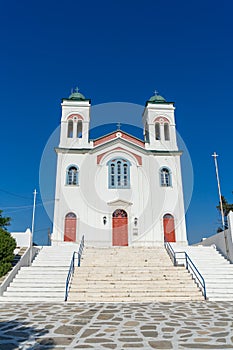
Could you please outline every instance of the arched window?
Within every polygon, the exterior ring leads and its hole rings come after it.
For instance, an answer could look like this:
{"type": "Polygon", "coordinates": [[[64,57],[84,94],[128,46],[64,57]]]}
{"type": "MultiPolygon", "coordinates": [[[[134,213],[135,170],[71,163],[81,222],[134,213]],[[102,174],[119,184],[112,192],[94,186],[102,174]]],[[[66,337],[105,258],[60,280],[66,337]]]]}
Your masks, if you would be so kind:
{"type": "Polygon", "coordinates": [[[169,169],[164,167],[160,171],[160,182],[161,186],[167,187],[171,186],[171,174],[169,169]]]}
{"type": "Polygon", "coordinates": [[[79,170],[77,166],[74,166],[72,165],[68,167],[67,171],[66,184],[69,185],[77,185],[75,186],[79,185],[79,177],[78,179],[79,170]]]}
{"type": "Polygon", "coordinates": [[[155,125],[155,138],[156,140],[160,140],[161,139],[160,130],[160,123],[156,122],[155,125]]]}
{"type": "Polygon", "coordinates": [[[68,122],[67,137],[69,138],[73,138],[73,120],[69,120],[68,122]]]}
{"type": "Polygon", "coordinates": [[[130,188],[130,162],[124,159],[112,159],[107,163],[108,167],[109,175],[109,188],[130,188]]]}
{"type": "Polygon", "coordinates": [[[78,120],[77,125],[77,138],[82,138],[82,120],[78,120]]]}
{"type": "Polygon", "coordinates": [[[169,141],[170,139],[169,124],[168,123],[164,123],[164,135],[165,141],[169,141]]]}

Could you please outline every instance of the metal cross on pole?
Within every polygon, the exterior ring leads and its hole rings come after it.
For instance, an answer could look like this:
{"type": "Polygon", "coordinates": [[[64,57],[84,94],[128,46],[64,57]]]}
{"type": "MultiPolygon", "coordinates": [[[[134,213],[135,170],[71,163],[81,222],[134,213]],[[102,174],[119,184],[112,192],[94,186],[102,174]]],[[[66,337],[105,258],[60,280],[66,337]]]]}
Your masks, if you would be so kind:
{"type": "Polygon", "coordinates": [[[218,166],[217,159],[218,156],[215,151],[213,155],[212,155],[214,158],[216,174],[218,189],[220,205],[221,216],[222,222],[222,227],[223,231],[225,229],[224,218],[223,208],[222,201],[222,197],[221,193],[220,182],[218,170],[218,166]]]}
{"type": "Polygon", "coordinates": [[[218,171],[218,167],[217,158],[218,156],[215,151],[213,155],[212,155],[214,158],[216,174],[218,187],[219,199],[220,203],[220,207],[222,223],[222,227],[224,234],[224,238],[225,242],[226,252],[227,258],[229,258],[229,249],[227,235],[225,229],[224,216],[222,200],[221,190],[220,183],[219,175],[218,171]]]}
{"type": "Polygon", "coordinates": [[[117,125],[118,130],[120,130],[121,126],[121,124],[122,123],[118,122],[117,125]]]}
{"type": "Polygon", "coordinates": [[[36,199],[36,197],[37,193],[36,188],[33,193],[34,197],[33,201],[33,205],[32,222],[31,231],[30,248],[30,259],[29,263],[31,264],[32,260],[32,251],[33,243],[34,229],[35,215],[36,199]]]}

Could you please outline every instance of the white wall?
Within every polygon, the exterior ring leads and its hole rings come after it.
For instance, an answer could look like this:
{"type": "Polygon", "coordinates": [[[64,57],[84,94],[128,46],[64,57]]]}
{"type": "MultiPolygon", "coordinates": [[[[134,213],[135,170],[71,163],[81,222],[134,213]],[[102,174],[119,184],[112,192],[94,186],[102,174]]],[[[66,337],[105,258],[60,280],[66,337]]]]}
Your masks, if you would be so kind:
{"type": "Polygon", "coordinates": [[[232,240],[233,226],[233,212],[231,211],[228,216],[228,224],[229,228],[226,230],[222,232],[218,233],[203,240],[202,242],[198,243],[198,245],[206,246],[210,246],[214,244],[219,251],[227,258],[233,263],[233,244],[232,240]]]}
{"type": "Polygon", "coordinates": [[[31,232],[29,228],[24,232],[11,232],[11,236],[16,239],[17,247],[29,247],[30,243],[30,238],[31,232]]]}
{"type": "Polygon", "coordinates": [[[119,206],[128,213],[129,231],[129,244],[138,246],[145,245],[157,245],[163,243],[163,216],[168,213],[172,214],[175,219],[176,240],[180,243],[187,243],[181,174],[180,165],[180,155],[149,155],[134,148],[133,152],[142,158],[143,166],[138,164],[136,159],[132,154],[132,149],[124,144],[120,140],[112,146],[108,146],[104,148],[105,155],[97,165],[97,157],[103,150],[85,154],[70,152],[65,154],[58,153],[57,181],[55,203],[54,225],[52,238],[53,244],[64,241],[64,225],[65,215],[69,212],[74,212],[77,217],[77,241],[79,241],[84,233],[86,242],[95,242],[95,245],[111,245],[112,237],[112,214],[116,208],[113,201],[119,200],[123,203],[119,206]],[[127,159],[131,162],[130,173],[130,189],[108,189],[108,161],[115,157],[122,157],[127,159]],[[79,186],[66,186],[66,170],[69,164],[75,164],[80,168],[79,179],[79,186]],[[160,169],[163,165],[171,169],[172,179],[172,187],[160,187],[160,169]],[[138,218],[138,236],[135,235],[134,218],[138,218]],[[103,216],[107,216],[107,224],[103,225],[103,216]]]}

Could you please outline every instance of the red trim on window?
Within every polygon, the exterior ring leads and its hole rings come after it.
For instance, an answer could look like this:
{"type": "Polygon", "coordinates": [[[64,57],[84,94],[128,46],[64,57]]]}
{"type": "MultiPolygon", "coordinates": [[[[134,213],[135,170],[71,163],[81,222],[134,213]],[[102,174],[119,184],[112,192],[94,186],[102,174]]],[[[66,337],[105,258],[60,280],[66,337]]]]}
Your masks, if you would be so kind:
{"type": "Polygon", "coordinates": [[[124,151],[131,154],[136,158],[139,165],[142,165],[142,157],[134,153],[124,149],[125,148],[118,147],[116,148],[115,148],[109,151],[103,153],[99,155],[97,155],[97,164],[100,164],[101,160],[106,154],[111,153],[115,151],[121,150],[119,151],[124,151]]]}
{"type": "Polygon", "coordinates": [[[161,116],[162,117],[158,117],[154,119],[154,122],[158,122],[162,124],[165,123],[169,123],[170,125],[170,121],[165,117],[161,116]]]}
{"type": "Polygon", "coordinates": [[[84,119],[81,115],[77,114],[71,114],[67,119],[67,120],[74,119],[75,116],[77,119],[78,120],[84,120],[84,119]]]}

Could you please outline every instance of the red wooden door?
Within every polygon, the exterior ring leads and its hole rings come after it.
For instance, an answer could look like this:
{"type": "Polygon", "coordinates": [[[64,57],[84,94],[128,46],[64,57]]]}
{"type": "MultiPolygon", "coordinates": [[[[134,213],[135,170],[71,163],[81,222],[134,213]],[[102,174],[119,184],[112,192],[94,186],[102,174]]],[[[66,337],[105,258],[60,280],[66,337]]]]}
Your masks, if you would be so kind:
{"type": "Polygon", "coordinates": [[[174,217],[172,215],[168,214],[167,214],[163,217],[164,235],[164,240],[168,242],[176,242],[175,233],[174,217]]]}
{"type": "Polygon", "coordinates": [[[127,214],[124,210],[118,209],[113,213],[112,222],[112,245],[115,246],[128,246],[128,219],[127,214]]]}
{"type": "Polygon", "coordinates": [[[76,240],[76,231],[77,219],[75,214],[73,213],[68,213],[65,218],[64,238],[64,241],[75,242],[76,240]]]}

